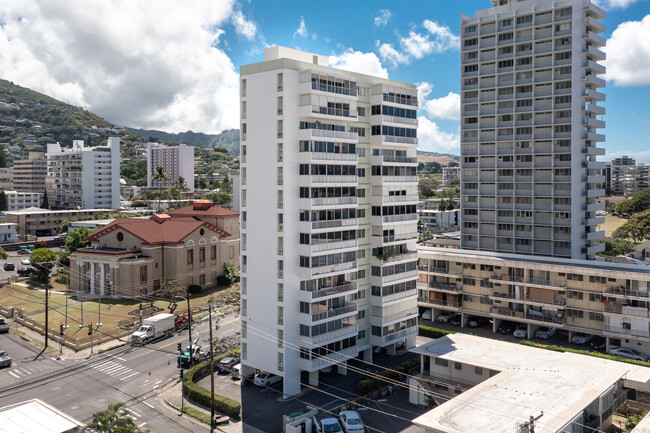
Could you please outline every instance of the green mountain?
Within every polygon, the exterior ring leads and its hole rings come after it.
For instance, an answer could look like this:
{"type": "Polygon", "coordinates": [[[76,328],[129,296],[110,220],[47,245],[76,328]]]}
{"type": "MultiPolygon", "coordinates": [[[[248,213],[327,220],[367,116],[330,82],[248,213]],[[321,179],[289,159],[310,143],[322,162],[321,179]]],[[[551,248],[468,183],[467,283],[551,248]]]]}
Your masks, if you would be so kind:
{"type": "Polygon", "coordinates": [[[163,131],[128,128],[126,129],[139,136],[149,137],[158,141],[174,143],[182,143],[203,148],[214,148],[221,147],[227,149],[229,154],[239,154],[239,137],[240,131],[237,129],[226,130],[219,134],[211,134],[197,133],[190,131],[179,133],[168,133],[163,131]]]}

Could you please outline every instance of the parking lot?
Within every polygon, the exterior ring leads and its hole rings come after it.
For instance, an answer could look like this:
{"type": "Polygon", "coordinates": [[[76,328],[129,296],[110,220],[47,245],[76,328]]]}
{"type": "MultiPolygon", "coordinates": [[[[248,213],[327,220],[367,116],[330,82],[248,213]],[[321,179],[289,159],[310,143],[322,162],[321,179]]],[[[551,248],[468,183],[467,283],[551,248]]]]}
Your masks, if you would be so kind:
{"type": "MultiPolygon", "coordinates": [[[[320,375],[317,390],[303,385],[303,392],[298,396],[285,401],[282,397],[282,384],[280,383],[268,388],[257,386],[248,381],[234,380],[227,374],[215,375],[215,393],[241,402],[243,419],[246,423],[269,433],[282,432],[282,416],[301,411],[308,405],[328,412],[359,397],[354,393],[354,386],[364,375],[358,372],[354,372],[351,367],[347,375],[338,374],[335,369],[332,373],[320,375]]],[[[368,403],[366,408],[360,408],[359,413],[369,432],[421,433],[425,430],[411,424],[411,420],[426,412],[426,409],[408,403],[408,391],[406,383],[404,388],[397,387],[392,395],[368,403]]],[[[380,371],[383,367],[395,367],[404,363],[413,357],[413,354],[405,353],[399,356],[390,356],[384,353],[374,356],[372,372],[380,371]]],[[[199,385],[206,389],[210,390],[210,377],[199,380],[199,385]]],[[[366,370],[368,365],[355,360],[349,365],[366,370]]]]}

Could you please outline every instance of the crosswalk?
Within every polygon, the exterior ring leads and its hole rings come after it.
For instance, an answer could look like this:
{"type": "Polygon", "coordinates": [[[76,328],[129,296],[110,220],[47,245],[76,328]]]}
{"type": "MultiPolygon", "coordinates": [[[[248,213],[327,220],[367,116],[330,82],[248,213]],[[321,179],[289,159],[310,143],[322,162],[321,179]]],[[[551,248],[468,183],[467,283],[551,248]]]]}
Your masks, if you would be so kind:
{"type": "Polygon", "coordinates": [[[140,372],[134,370],[123,365],[116,361],[110,360],[91,367],[95,370],[102,373],[115,378],[120,378],[121,381],[125,381],[140,373],[140,372]]]}
{"type": "Polygon", "coordinates": [[[15,365],[6,370],[7,373],[17,379],[22,379],[28,377],[32,375],[40,372],[40,370],[26,365],[22,363],[19,368],[15,365]]]}
{"type": "MultiPolygon", "coordinates": [[[[119,412],[123,415],[127,415],[131,417],[136,425],[140,428],[141,428],[147,424],[147,422],[141,422],[140,424],[139,419],[143,416],[139,412],[131,408],[128,408],[122,407],[119,412]]],[[[149,404],[145,403],[147,406],[151,406],[149,404]]]]}

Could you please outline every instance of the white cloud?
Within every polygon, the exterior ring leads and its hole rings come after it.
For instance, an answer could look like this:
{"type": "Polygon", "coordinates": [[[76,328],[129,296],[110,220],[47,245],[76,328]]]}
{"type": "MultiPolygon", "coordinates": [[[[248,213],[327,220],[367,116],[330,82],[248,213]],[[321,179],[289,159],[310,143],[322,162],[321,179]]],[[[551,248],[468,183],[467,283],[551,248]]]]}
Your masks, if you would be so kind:
{"type": "Polygon", "coordinates": [[[418,147],[420,150],[429,151],[459,153],[460,149],[460,135],[457,133],[450,133],[442,131],[436,123],[421,115],[418,119],[418,139],[419,143],[418,147]]]}
{"type": "Polygon", "coordinates": [[[373,53],[363,53],[350,48],[337,56],[329,56],[329,65],[332,67],[355,72],[366,74],[383,78],[388,78],[388,72],[382,65],[378,57],[373,53]]]}
{"type": "Polygon", "coordinates": [[[401,64],[406,64],[410,62],[412,58],[419,59],[431,54],[438,54],[446,51],[459,49],[460,43],[460,38],[452,33],[449,27],[438,24],[429,20],[425,20],[422,24],[427,33],[421,33],[412,28],[407,37],[400,37],[399,42],[401,51],[399,51],[391,44],[386,43],[379,45],[379,53],[383,60],[389,62],[395,67],[401,64]]]}
{"type": "Polygon", "coordinates": [[[377,26],[383,26],[387,25],[388,22],[392,16],[392,12],[388,9],[383,9],[378,12],[378,14],[374,19],[374,25],[377,26]]]}
{"type": "Polygon", "coordinates": [[[460,120],[460,95],[452,92],[449,93],[449,94],[443,97],[422,102],[423,108],[429,117],[454,120],[460,120]]]}
{"type": "Polygon", "coordinates": [[[622,9],[626,8],[640,0],[598,0],[594,3],[601,7],[609,10],[618,8],[622,9]]]}
{"type": "Polygon", "coordinates": [[[433,85],[427,82],[416,83],[417,87],[418,93],[419,108],[422,109],[424,108],[424,103],[429,94],[431,94],[431,93],[433,89],[433,85]]]}
{"type": "Polygon", "coordinates": [[[249,40],[253,40],[257,33],[257,25],[253,22],[249,20],[244,16],[242,12],[238,10],[233,13],[232,18],[232,22],[234,26],[236,31],[239,35],[244,37],[249,40]]]}
{"type": "Polygon", "coordinates": [[[304,17],[301,16],[300,23],[298,29],[294,32],[293,37],[294,38],[300,37],[304,38],[308,36],[308,33],[305,22],[304,17]]]}
{"type": "Polygon", "coordinates": [[[123,0],[70,0],[63,2],[43,2],[36,0],[23,0],[14,2],[3,2],[0,15],[0,69],[4,78],[74,104],[80,105],[118,124],[175,131],[195,130],[209,133],[238,126],[238,74],[230,59],[217,45],[223,32],[220,27],[232,17],[233,0],[198,0],[187,4],[171,0],[160,0],[153,4],[123,0]]]}
{"type": "Polygon", "coordinates": [[[608,39],[606,47],[607,59],[606,63],[607,69],[606,79],[615,85],[621,86],[650,85],[650,76],[647,72],[650,67],[650,15],[646,15],[642,21],[632,21],[621,23],[608,39]]]}

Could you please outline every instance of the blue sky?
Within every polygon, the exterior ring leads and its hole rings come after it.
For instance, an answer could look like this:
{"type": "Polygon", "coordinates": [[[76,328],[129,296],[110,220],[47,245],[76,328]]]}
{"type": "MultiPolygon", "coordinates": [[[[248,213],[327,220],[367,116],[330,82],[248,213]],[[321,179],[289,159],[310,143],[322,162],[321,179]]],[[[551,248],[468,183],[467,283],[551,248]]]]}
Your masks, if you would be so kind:
{"type": "MultiPolygon", "coordinates": [[[[40,0],[0,1],[0,77],[83,107],[121,125],[177,132],[188,131],[215,133],[238,126],[239,65],[261,61],[264,46],[283,45],[330,56],[332,66],[369,73],[420,85],[419,137],[421,150],[459,153],[459,40],[460,14],[474,15],[474,11],[492,6],[488,0],[352,1],[333,0],[327,3],[292,0],[194,0],[186,3],[175,0],[67,0],[63,2],[44,2],[40,0]]],[[[607,12],[607,102],[606,129],[608,158],[626,154],[650,164],[649,130],[650,126],[650,58],[650,0],[596,0],[607,12]]]]}

